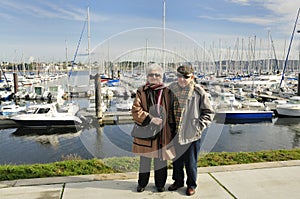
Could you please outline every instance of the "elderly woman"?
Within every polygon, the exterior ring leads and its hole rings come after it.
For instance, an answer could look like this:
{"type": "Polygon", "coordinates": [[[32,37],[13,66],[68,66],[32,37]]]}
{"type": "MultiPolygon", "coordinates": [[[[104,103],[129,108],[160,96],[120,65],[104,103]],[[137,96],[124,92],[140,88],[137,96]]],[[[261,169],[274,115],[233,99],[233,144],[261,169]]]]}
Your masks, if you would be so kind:
{"type": "Polygon", "coordinates": [[[146,84],[138,88],[132,108],[132,113],[134,121],[141,126],[145,126],[151,123],[154,123],[162,128],[155,138],[151,140],[134,137],[132,151],[136,154],[140,155],[140,162],[137,191],[139,192],[143,192],[149,181],[150,172],[152,159],[154,159],[154,173],[155,185],[158,192],[162,192],[166,189],[164,188],[167,178],[167,161],[175,157],[174,147],[171,141],[172,139],[171,131],[167,121],[170,102],[169,93],[169,89],[165,87],[162,81],[163,70],[161,66],[157,64],[153,64],[148,67],[147,74],[147,80],[146,84]]]}

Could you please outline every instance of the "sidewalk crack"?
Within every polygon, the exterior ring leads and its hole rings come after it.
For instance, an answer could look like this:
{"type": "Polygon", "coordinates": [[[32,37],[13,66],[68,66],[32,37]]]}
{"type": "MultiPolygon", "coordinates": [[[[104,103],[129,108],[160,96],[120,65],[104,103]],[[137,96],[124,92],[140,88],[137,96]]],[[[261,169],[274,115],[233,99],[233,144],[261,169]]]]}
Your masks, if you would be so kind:
{"type": "Polygon", "coordinates": [[[64,192],[66,183],[63,183],[62,187],[61,196],[60,194],[60,199],[64,198],[63,197],[64,192]]]}
{"type": "Polygon", "coordinates": [[[215,176],[214,177],[212,173],[207,173],[223,188],[223,189],[235,199],[238,199],[232,192],[225,187],[225,185],[223,185],[215,176]]]}

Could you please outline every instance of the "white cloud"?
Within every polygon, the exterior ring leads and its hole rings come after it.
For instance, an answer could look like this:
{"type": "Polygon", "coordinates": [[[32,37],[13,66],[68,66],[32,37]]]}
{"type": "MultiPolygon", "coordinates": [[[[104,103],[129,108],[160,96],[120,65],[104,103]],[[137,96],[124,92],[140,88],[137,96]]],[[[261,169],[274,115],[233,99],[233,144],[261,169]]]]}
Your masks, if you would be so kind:
{"type": "Polygon", "coordinates": [[[229,2],[230,2],[242,5],[250,5],[250,4],[249,0],[229,0],[229,2]]]}
{"type": "MultiPolygon", "coordinates": [[[[0,7],[7,9],[8,11],[13,10],[19,13],[22,13],[36,17],[43,18],[56,19],[77,20],[81,21],[85,19],[86,17],[87,10],[74,7],[71,5],[58,5],[50,2],[46,2],[42,1],[35,4],[24,4],[23,2],[13,1],[0,1],[0,7]]],[[[107,17],[99,15],[95,13],[93,13],[93,20],[99,22],[107,19],[107,17]]],[[[6,14],[5,17],[8,18],[12,18],[8,16],[13,16],[13,15],[6,14]]]]}
{"type": "Polygon", "coordinates": [[[199,16],[200,18],[204,18],[212,20],[221,20],[234,22],[245,23],[251,24],[264,25],[264,26],[272,24],[275,21],[270,18],[263,18],[251,16],[247,16],[231,17],[219,17],[203,16],[199,16]]]}
{"type": "Polygon", "coordinates": [[[15,18],[14,16],[4,13],[0,13],[0,19],[7,20],[11,20],[15,18]]]}
{"type": "Polygon", "coordinates": [[[238,4],[242,6],[247,6],[260,8],[260,9],[265,11],[261,13],[256,13],[243,15],[239,14],[238,16],[229,16],[225,15],[221,16],[201,16],[199,17],[214,20],[220,20],[233,22],[237,22],[241,24],[245,23],[246,24],[252,24],[262,26],[266,29],[272,29],[272,33],[273,32],[287,36],[289,35],[295,21],[298,9],[300,5],[300,0],[241,0],[225,0],[229,2],[238,4]]]}

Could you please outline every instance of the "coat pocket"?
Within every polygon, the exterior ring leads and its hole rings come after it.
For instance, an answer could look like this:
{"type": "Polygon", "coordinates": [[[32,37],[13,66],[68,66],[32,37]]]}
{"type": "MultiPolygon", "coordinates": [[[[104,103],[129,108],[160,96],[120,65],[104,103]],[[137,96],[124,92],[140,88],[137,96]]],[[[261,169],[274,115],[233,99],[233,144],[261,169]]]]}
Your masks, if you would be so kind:
{"type": "Polygon", "coordinates": [[[134,137],[133,144],[140,146],[148,147],[152,147],[152,140],[148,140],[135,138],[134,137]]]}

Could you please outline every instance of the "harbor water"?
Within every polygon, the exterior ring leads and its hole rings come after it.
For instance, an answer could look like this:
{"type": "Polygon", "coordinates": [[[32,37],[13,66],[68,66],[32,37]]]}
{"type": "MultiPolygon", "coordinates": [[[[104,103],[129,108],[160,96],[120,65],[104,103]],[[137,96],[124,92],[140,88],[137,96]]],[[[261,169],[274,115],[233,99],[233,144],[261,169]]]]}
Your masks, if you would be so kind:
{"type": "MultiPolygon", "coordinates": [[[[131,152],[132,140],[130,134],[133,124],[119,124],[100,126],[96,123],[88,125],[71,132],[67,129],[63,129],[59,132],[55,133],[32,132],[34,131],[27,132],[23,129],[13,128],[0,128],[0,164],[22,164],[45,163],[59,161],[70,158],[79,158],[83,159],[134,156],[131,152]]],[[[202,139],[201,151],[206,152],[228,152],[272,150],[283,149],[292,149],[300,146],[300,118],[275,118],[269,122],[245,124],[224,124],[215,122],[206,130],[202,139]]],[[[87,106],[87,98],[74,98],[82,108],[87,106]]],[[[107,104],[112,111],[114,107],[114,99],[107,104]]]]}
{"type": "MultiPolygon", "coordinates": [[[[18,129],[0,129],[0,164],[21,164],[44,163],[59,161],[69,156],[74,157],[79,157],[83,159],[128,156],[133,156],[131,149],[132,139],[130,135],[132,124],[124,124],[120,125],[109,125],[101,127],[96,125],[76,132],[65,132],[61,133],[40,135],[32,134],[19,135],[18,129]]],[[[276,118],[270,123],[236,124],[219,124],[214,122],[205,133],[202,139],[202,145],[201,150],[204,152],[220,152],[224,151],[229,152],[270,150],[283,149],[290,149],[299,147],[300,143],[300,125],[298,121],[290,122],[290,119],[282,118],[276,118]]]]}

